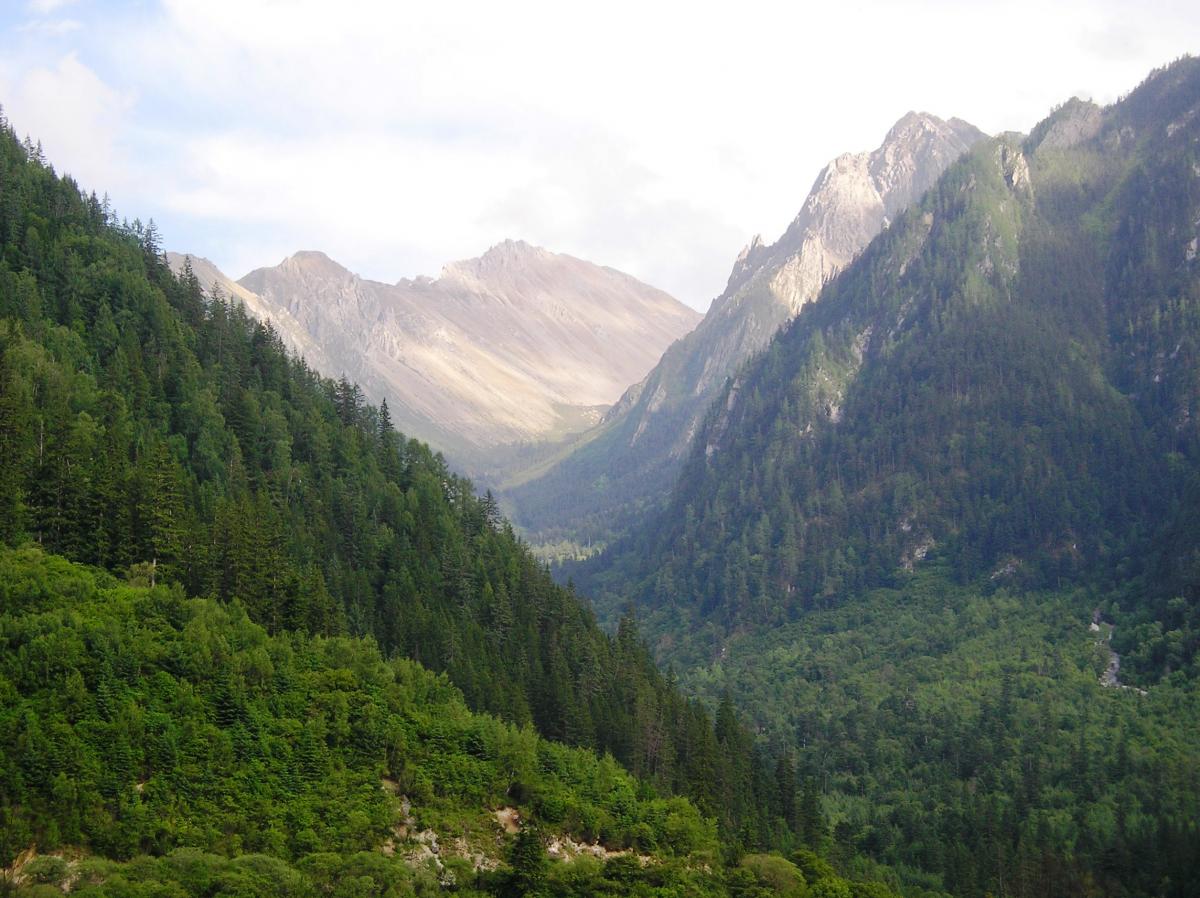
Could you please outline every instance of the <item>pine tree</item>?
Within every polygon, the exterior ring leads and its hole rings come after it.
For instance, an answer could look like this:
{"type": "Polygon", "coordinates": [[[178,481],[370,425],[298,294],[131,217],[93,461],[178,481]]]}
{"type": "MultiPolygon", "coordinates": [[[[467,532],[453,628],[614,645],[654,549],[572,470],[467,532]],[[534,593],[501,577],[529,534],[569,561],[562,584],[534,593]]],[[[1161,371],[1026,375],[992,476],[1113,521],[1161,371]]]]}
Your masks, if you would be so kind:
{"type": "Polygon", "coordinates": [[[8,359],[3,330],[0,330],[0,542],[12,543],[24,528],[24,494],[23,473],[28,455],[30,430],[25,404],[19,400],[16,390],[16,376],[8,359]]]}
{"type": "Polygon", "coordinates": [[[828,828],[823,811],[815,777],[806,776],[802,785],[800,802],[797,810],[798,816],[798,833],[803,843],[816,851],[820,850],[827,840],[828,828]]]}
{"type": "Polygon", "coordinates": [[[779,801],[780,815],[789,828],[794,832],[800,831],[798,809],[796,798],[797,787],[795,767],[790,753],[784,751],[777,760],[775,771],[775,786],[779,801]]]}
{"type": "Polygon", "coordinates": [[[163,579],[172,579],[182,575],[185,562],[185,551],[187,543],[187,525],[181,472],[165,443],[159,443],[151,454],[147,488],[142,500],[149,506],[142,516],[149,528],[148,540],[150,560],[158,572],[157,576],[163,579]]]}
{"type": "Polygon", "coordinates": [[[531,822],[525,824],[517,834],[509,853],[509,860],[512,870],[505,893],[513,898],[533,898],[542,894],[548,868],[548,861],[545,848],[545,841],[539,827],[531,822]]]}

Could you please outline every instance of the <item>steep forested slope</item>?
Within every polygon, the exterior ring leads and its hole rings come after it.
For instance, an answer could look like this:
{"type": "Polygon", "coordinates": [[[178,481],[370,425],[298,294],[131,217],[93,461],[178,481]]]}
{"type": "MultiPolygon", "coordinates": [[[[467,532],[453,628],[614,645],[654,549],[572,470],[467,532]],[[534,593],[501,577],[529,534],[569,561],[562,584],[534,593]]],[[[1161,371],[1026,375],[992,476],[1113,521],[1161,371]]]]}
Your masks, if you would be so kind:
{"type": "Polygon", "coordinates": [[[1105,109],[1072,100],[1025,137],[1010,134],[976,147],[887,230],[734,381],[711,409],[665,512],[575,575],[604,612],[636,594],[648,633],[685,683],[716,698],[731,691],[754,716],[765,739],[796,749],[799,767],[822,781],[843,845],[927,874],[941,887],[966,894],[1193,894],[1200,841],[1195,821],[1198,621],[1196,501],[1200,450],[1200,60],[1187,58],[1155,73],[1121,102],[1105,109]],[[1114,684],[1112,650],[1122,656],[1114,684]]]}
{"type": "Polygon", "coordinates": [[[186,598],[178,586],[139,587],[29,547],[0,550],[0,885],[5,894],[111,896],[151,895],[412,896],[451,891],[464,895],[804,896],[811,888],[867,898],[888,898],[894,893],[880,882],[848,882],[808,848],[795,853],[795,864],[777,855],[748,855],[723,863],[715,825],[685,799],[657,797],[609,758],[543,740],[531,729],[470,712],[449,680],[405,659],[384,660],[373,640],[286,632],[273,635],[249,620],[241,604],[186,598]]]}
{"type": "MultiPolygon", "coordinates": [[[[5,863],[32,844],[45,855],[66,847],[124,860],[142,853],[161,855],[183,846],[220,855],[261,854],[277,859],[267,870],[287,870],[283,863],[324,851],[333,877],[361,851],[411,851],[406,830],[462,840],[445,848],[444,859],[466,876],[476,853],[493,863],[504,856],[498,827],[487,808],[517,803],[522,814],[581,841],[681,857],[716,850],[715,832],[684,799],[647,799],[639,785],[612,761],[540,740],[535,733],[468,712],[456,688],[408,660],[384,661],[371,641],[289,633],[273,636],[249,621],[242,606],[186,599],[178,587],[137,588],[31,549],[0,552],[0,680],[4,690],[0,729],[5,758],[0,769],[0,854],[5,863]]],[[[395,862],[388,875],[410,891],[427,875],[395,862]]],[[[302,881],[316,872],[311,867],[284,877],[302,881]]],[[[172,880],[169,866],[152,878],[172,880]]]]}
{"type": "Polygon", "coordinates": [[[1200,429],[1192,412],[1200,395],[1196,310],[1200,297],[1200,268],[1194,248],[1200,214],[1200,63],[1188,59],[1151,79],[1125,101],[1101,113],[1076,102],[1065,107],[1024,141],[1013,135],[980,145],[872,245],[763,355],[741,373],[711,411],[666,513],[604,564],[631,573],[652,607],[680,601],[725,627],[785,619],[891,577],[933,551],[948,557],[961,578],[994,573],[1032,584],[1139,565],[1148,540],[1178,511],[1200,448],[1200,429]]]}
{"type": "Polygon", "coordinates": [[[386,411],[366,405],[355,385],[321,379],[237,305],[206,301],[195,279],[176,279],[165,265],[153,228],[115,223],[111,212],[54,171],[5,127],[0,148],[0,539],[13,545],[31,541],[50,552],[123,574],[133,582],[179,584],[187,594],[238,602],[271,633],[371,635],[386,656],[403,655],[449,675],[473,709],[488,711],[575,745],[606,751],[661,790],[687,793],[750,844],[769,844],[784,832],[773,818],[774,786],[753,773],[761,764],[736,726],[722,735],[699,705],[685,701],[656,669],[631,627],[610,639],[571,592],[555,586],[485,497],[481,498],[425,446],[397,435],[386,411]],[[745,752],[720,742],[736,736],[745,752]]]}

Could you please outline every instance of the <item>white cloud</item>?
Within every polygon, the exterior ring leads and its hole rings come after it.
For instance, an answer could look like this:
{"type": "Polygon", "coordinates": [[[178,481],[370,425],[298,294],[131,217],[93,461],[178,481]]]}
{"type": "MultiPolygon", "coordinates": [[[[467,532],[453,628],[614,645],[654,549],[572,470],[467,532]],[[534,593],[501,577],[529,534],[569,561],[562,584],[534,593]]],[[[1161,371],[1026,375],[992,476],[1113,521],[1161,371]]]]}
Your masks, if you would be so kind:
{"type": "Polygon", "coordinates": [[[32,33],[52,37],[61,37],[80,30],[83,26],[81,21],[74,19],[36,19],[19,26],[19,30],[26,33],[32,33]]]}
{"type": "Polygon", "coordinates": [[[33,13],[39,15],[49,15],[54,13],[63,8],[73,4],[77,0],[29,0],[27,5],[29,10],[33,13]]]}
{"type": "MultiPolygon", "coordinates": [[[[1152,68],[1200,44],[1200,20],[1185,2],[1145,3],[1131,29],[1127,8],[1116,0],[1068,0],[1064,3],[861,2],[853,6],[758,2],[725,5],[619,0],[589,6],[556,2],[453,2],[430,4],[311,0],[162,0],[156,10],[91,19],[68,39],[112,86],[128,164],[140,168],[135,200],[182,238],[230,269],[274,261],[286,240],[321,249],[369,275],[390,280],[472,253],[505,236],[521,237],[630,271],[703,308],[722,287],[734,254],[755,231],[775,238],[798,209],[821,164],[841,151],[873,148],[895,119],[911,108],[967,118],[988,131],[1026,128],[1074,91],[1109,100],[1130,88],[1152,68]]],[[[43,134],[52,157],[78,169],[69,141],[53,136],[56,119],[74,116],[70,99],[44,108],[21,127],[43,134]]],[[[96,173],[118,167],[111,135],[108,160],[96,173]]]]}
{"type": "Polygon", "coordinates": [[[48,159],[59,170],[73,175],[83,186],[101,191],[119,189],[129,184],[132,178],[133,162],[118,143],[126,128],[131,99],[107,84],[72,52],[62,56],[52,65],[16,70],[9,68],[0,72],[0,89],[5,97],[7,115],[19,134],[28,134],[42,143],[48,159]]]}
{"type": "MultiPolygon", "coordinates": [[[[176,212],[218,223],[230,221],[259,226],[265,234],[283,231],[303,242],[303,248],[320,248],[347,264],[365,266],[364,273],[394,279],[406,271],[390,275],[388,256],[400,249],[406,258],[418,257],[434,267],[446,258],[441,254],[455,245],[472,252],[492,238],[479,224],[477,208],[499,201],[510,184],[532,177],[530,163],[512,154],[468,142],[452,145],[368,131],[279,140],[244,134],[227,134],[201,139],[189,148],[180,187],[166,196],[167,205],[176,212]]],[[[267,259],[238,259],[233,271],[267,263],[267,259]]]]}

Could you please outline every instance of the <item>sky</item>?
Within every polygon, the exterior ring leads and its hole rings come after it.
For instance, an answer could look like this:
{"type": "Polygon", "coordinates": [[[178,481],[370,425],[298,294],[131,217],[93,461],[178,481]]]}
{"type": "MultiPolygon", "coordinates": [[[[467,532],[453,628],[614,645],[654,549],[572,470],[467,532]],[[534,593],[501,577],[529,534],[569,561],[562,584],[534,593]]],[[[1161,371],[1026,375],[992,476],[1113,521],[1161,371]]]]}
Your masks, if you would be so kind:
{"type": "Polygon", "coordinates": [[[207,257],[234,278],[303,249],[319,249],[365,277],[388,281],[437,273],[446,261],[473,257],[505,238],[521,239],[632,273],[703,311],[722,289],[736,254],[757,232],[773,242],[796,214],[823,164],[841,152],[873,149],[894,121],[910,109],[963,118],[988,132],[1027,131],[1056,105],[1075,95],[1108,104],[1130,90],[1152,70],[1185,53],[1200,53],[1200,20],[1193,1],[983,2],[704,3],[628,2],[428,2],[341,0],[0,0],[0,103],[19,134],[41,139],[47,159],[86,189],[108,194],[121,216],[156,221],[167,248],[207,257]]]}

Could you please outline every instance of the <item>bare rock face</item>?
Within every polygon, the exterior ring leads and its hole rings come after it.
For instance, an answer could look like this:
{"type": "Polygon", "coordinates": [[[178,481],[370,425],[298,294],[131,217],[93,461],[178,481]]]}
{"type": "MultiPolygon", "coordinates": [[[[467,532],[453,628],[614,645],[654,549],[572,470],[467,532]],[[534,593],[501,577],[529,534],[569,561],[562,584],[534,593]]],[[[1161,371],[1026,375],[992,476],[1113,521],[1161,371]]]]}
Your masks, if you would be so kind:
{"type": "Polygon", "coordinates": [[[717,390],[749,357],[765,348],[777,331],[818,295],[823,285],[849,264],[894,217],[927,190],[948,166],[986,135],[960,119],[943,120],[929,114],[910,112],[898,121],[875,151],[840,155],[822,170],[797,216],[777,242],[768,245],[757,235],[736,259],[726,288],[694,331],[670,348],[644,382],[636,383],[606,415],[602,423],[581,442],[582,453],[573,453],[546,472],[513,488],[518,520],[536,532],[545,528],[570,532],[571,524],[560,515],[549,521],[544,510],[551,507],[540,494],[573,488],[572,484],[601,482],[604,495],[575,497],[582,515],[617,514],[613,503],[622,493],[615,480],[636,481],[639,495],[654,487],[665,492],[717,390]]]}
{"type": "MultiPolygon", "coordinates": [[[[389,284],[363,279],[319,252],[299,252],[271,268],[261,268],[232,283],[205,260],[192,259],[192,267],[206,290],[215,285],[242,302],[258,318],[270,321],[285,341],[325,375],[351,377],[375,402],[387,397],[397,427],[460,457],[501,444],[556,439],[596,423],[602,410],[617,400],[628,384],[643,377],[668,345],[691,330],[701,316],[666,294],[614,270],[515,241],[505,241],[476,259],[447,264],[437,279],[422,278],[389,284]]],[[[184,256],[171,255],[173,268],[182,269],[184,256]]]]}
{"type": "Polygon", "coordinates": [[[929,114],[910,112],[895,124],[876,151],[839,155],[820,173],[798,215],[781,238],[772,246],[763,246],[759,237],[748,249],[744,263],[740,260],[717,306],[735,301],[743,288],[762,278],[772,295],[794,315],[804,303],[812,300],[826,281],[846,266],[891,219],[928,189],[945,168],[986,135],[960,119],[944,121],[929,114]]]}
{"type": "Polygon", "coordinates": [[[1095,104],[1075,97],[1056,110],[1031,133],[1028,143],[1031,150],[1044,150],[1069,149],[1095,137],[1099,132],[1103,124],[1103,109],[1095,104]]]}

